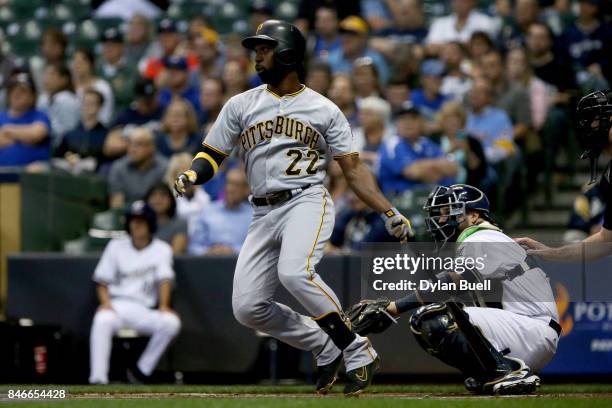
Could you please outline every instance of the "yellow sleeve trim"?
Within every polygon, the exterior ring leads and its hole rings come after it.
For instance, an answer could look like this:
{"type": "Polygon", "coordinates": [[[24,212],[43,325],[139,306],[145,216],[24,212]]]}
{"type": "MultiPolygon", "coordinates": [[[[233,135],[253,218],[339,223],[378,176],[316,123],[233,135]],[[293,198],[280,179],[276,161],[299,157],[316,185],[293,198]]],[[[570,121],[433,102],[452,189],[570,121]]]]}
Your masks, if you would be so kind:
{"type": "Polygon", "coordinates": [[[203,141],[202,145],[208,148],[209,148],[217,153],[218,153],[224,156],[224,157],[228,157],[230,155],[226,153],[204,142],[203,141]]]}
{"type": "Polygon", "coordinates": [[[347,157],[355,155],[359,155],[359,152],[349,152],[351,153],[347,153],[336,155],[333,156],[334,159],[338,159],[340,158],[347,157]]]}
{"type": "Polygon", "coordinates": [[[218,170],[218,165],[214,159],[208,154],[204,152],[200,152],[193,158],[192,162],[198,159],[202,159],[206,160],[210,163],[213,168],[213,173],[216,174],[218,170]]]}

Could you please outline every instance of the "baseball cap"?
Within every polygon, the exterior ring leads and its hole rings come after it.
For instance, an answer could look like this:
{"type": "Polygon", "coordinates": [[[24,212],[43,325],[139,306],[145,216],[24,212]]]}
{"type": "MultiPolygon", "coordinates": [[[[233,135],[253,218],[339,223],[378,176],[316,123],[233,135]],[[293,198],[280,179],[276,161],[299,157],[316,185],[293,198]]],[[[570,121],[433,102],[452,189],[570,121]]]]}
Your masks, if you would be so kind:
{"type": "Polygon", "coordinates": [[[252,5],[250,9],[252,13],[259,13],[273,16],[274,14],[274,7],[268,2],[264,0],[255,0],[252,5]]]}
{"type": "Polygon", "coordinates": [[[173,20],[166,18],[160,21],[158,25],[158,33],[175,33],[179,31],[177,25],[173,20]]]}
{"type": "Polygon", "coordinates": [[[99,41],[104,42],[123,43],[124,41],[122,33],[117,29],[115,28],[109,28],[105,30],[104,30],[99,41]]]}
{"type": "Polygon", "coordinates": [[[219,34],[214,30],[210,28],[206,27],[200,29],[200,34],[201,38],[207,42],[208,44],[217,45],[217,44],[219,40],[219,34]]]}
{"type": "Polygon", "coordinates": [[[406,114],[406,115],[421,116],[421,112],[420,111],[413,103],[409,101],[405,101],[400,107],[397,113],[398,116],[406,114]]]}
{"type": "Polygon", "coordinates": [[[9,91],[15,87],[21,85],[27,86],[31,91],[36,92],[36,88],[33,79],[29,73],[25,72],[18,72],[9,79],[7,87],[9,91]]]}
{"type": "Polygon", "coordinates": [[[188,68],[187,60],[185,57],[177,56],[170,56],[172,57],[167,57],[163,59],[163,64],[166,68],[170,69],[183,70],[187,70],[188,68]]]}
{"type": "Polygon", "coordinates": [[[423,62],[420,69],[421,75],[439,77],[444,75],[445,71],[445,67],[443,63],[439,60],[435,59],[428,59],[423,62]]]}
{"type": "Polygon", "coordinates": [[[349,16],[343,19],[339,24],[340,32],[351,33],[363,35],[368,35],[369,31],[368,25],[366,21],[360,17],[352,15],[354,16],[349,16]]]}
{"type": "Polygon", "coordinates": [[[135,98],[150,99],[154,97],[156,93],[156,89],[153,81],[148,79],[141,79],[135,84],[134,91],[135,98]]]}

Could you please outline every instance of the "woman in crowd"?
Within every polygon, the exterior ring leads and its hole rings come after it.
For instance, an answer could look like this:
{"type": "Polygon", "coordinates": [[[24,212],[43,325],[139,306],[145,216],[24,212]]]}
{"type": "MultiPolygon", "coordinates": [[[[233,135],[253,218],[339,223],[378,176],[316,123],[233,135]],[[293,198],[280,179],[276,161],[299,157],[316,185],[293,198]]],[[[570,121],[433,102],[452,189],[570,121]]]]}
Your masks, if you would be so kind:
{"type": "Polygon", "coordinates": [[[91,88],[102,94],[104,98],[104,104],[100,112],[100,122],[108,127],[113,117],[114,105],[114,96],[111,87],[108,82],[94,75],[95,60],[94,55],[91,51],[84,49],[78,49],[73,55],[71,63],[71,67],[76,93],[80,103],[82,103],[85,90],[91,88]]]}
{"type": "Polygon", "coordinates": [[[187,221],[176,216],[176,202],[173,194],[170,188],[165,182],[159,182],[152,187],[147,194],[145,200],[153,209],[157,216],[157,229],[155,236],[171,245],[174,254],[182,254],[186,251],[188,242],[187,225],[187,221]]]}
{"type": "Polygon", "coordinates": [[[352,73],[353,75],[353,80],[355,87],[358,105],[361,99],[371,96],[380,96],[382,92],[379,80],[378,71],[371,58],[367,57],[363,57],[356,60],[354,64],[352,73]]]}
{"type": "Polygon", "coordinates": [[[196,114],[191,104],[187,101],[181,98],[174,98],[167,108],[162,120],[161,129],[162,133],[156,134],[156,142],[157,152],[165,157],[169,157],[176,153],[185,152],[196,154],[200,147],[201,137],[197,134],[198,128],[196,114]]]}
{"type": "Polygon", "coordinates": [[[79,119],[79,101],[75,94],[71,78],[70,72],[66,65],[62,63],[53,63],[48,65],[46,69],[43,83],[45,92],[39,95],[37,103],[37,108],[47,113],[51,122],[52,138],[53,145],[59,144],[66,133],[77,126],[79,119]]]}

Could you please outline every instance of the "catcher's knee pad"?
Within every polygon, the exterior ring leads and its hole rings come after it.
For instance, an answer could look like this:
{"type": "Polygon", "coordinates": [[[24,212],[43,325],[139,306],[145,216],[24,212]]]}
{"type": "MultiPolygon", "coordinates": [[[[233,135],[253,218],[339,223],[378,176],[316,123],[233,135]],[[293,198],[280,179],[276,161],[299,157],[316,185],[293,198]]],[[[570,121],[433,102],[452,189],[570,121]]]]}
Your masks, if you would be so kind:
{"type": "Polygon", "coordinates": [[[321,328],[331,339],[340,350],[343,350],[349,346],[357,336],[349,328],[340,314],[336,312],[331,312],[314,319],[321,328]]]}
{"type": "Polygon", "coordinates": [[[450,314],[446,305],[442,303],[433,303],[421,307],[417,309],[410,319],[410,328],[419,343],[429,354],[438,355],[448,343],[449,337],[456,331],[458,327],[452,315],[450,314]]]}
{"type": "Polygon", "coordinates": [[[445,363],[458,369],[466,375],[484,381],[495,378],[512,370],[508,362],[499,351],[495,349],[478,328],[472,325],[467,314],[460,307],[456,307],[451,310],[447,304],[434,303],[419,308],[412,316],[410,320],[410,327],[418,342],[428,353],[438,358],[445,363]]]}

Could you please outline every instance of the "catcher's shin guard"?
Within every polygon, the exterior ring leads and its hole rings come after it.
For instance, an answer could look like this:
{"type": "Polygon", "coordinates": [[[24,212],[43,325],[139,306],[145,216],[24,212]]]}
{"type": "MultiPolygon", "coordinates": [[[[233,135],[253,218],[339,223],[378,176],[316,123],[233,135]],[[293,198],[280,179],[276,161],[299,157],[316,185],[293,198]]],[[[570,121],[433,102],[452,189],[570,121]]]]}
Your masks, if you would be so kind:
{"type": "Polygon", "coordinates": [[[467,315],[457,304],[451,311],[449,304],[433,303],[417,309],[410,319],[410,327],[418,342],[428,353],[436,357],[445,363],[460,370],[467,377],[472,377],[483,384],[512,372],[512,365],[482,334],[479,330],[470,323],[467,315]]]}
{"type": "Polygon", "coordinates": [[[356,337],[355,333],[352,332],[338,312],[332,312],[314,319],[324,332],[329,335],[329,336],[337,347],[341,350],[346,349],[353,341],[356,337]]]}

